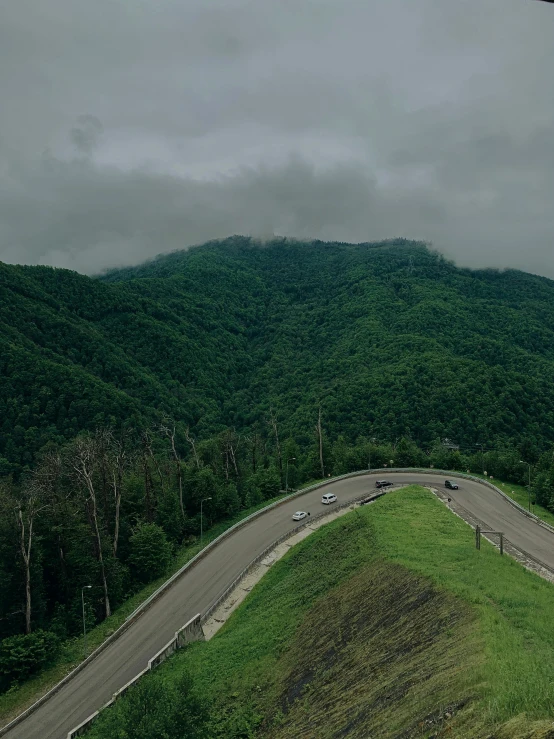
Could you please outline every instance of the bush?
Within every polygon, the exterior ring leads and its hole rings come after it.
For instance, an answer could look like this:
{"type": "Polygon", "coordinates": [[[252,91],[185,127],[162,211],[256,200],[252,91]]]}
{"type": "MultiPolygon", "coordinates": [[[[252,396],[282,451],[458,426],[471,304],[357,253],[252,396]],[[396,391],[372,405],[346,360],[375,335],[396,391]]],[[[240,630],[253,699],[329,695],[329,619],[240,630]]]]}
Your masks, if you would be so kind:
{"type": "Polygon", "coordinates": [[[271,468],[258,470],[249,480],[249,484],[256,488],[260,491],[263,500],[268,500],[278,495],[281,487],[281,484],[279,474],[275,467],[269,467],[271,468]]]}
{"type": "Polygon", "coordinates": [[[162,528],[155,523],[141,523],[130,538],[130,550],[129,563],[136,578],[142,583],[146,583],[159,577],[165,573],[171,559],[172,549],[162,528]]]}
{"type": "Polygon", "coordinates": [[[53,632],[38,630],[33,633],[26,635],[18,635],[7,638],[0,642],[0,691],[4,692],[14,683],[22,682],[32,675],[38,672],[52,662],[58,651],[60,643],[58,638],[53,632]]]}
{"type": "Polygon", "coordinates": [[[206,724],[208,716],[206,706],[193,692],[192,679],[186,673],[173,682],[155,674],[149,674],[143,678],[121,699],[112,707],[102,712],[90,731],[90,739],[174,739],[202,739],[206,737],[206,724]]]}

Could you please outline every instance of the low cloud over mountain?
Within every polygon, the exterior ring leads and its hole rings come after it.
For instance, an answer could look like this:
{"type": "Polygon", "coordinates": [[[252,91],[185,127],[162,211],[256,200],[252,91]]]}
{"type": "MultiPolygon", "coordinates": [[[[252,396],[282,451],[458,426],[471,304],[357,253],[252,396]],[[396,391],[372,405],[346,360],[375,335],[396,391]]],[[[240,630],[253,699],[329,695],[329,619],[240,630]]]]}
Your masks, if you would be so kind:
{"type": "Polygon", "coordinates": [[[428,241],[463,265],[520,268],[554,277],[552,254],[554,227],[554,85],[551,68],[554,10],[548,4],[513,0],[471,0],[455,4],[432,0],[393,0],[388,3],[328,0],[281,3],[228,0],[143,3],[18,0],[0,10],[0,92],[3,100],[0,128],[0,260],[11,262],[54,264],[90,273],[109,267],[140,262],[152,255],[234,233],[361,241],[401,236],[428,241]]]}

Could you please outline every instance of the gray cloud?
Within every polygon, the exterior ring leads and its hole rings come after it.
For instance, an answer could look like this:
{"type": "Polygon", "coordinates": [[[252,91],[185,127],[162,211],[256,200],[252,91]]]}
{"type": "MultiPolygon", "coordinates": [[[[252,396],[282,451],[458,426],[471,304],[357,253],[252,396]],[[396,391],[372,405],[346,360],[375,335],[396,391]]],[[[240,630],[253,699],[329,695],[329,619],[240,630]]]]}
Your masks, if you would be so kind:
{"type": "Polygon", "coordinates": [[[197,0],[147,2],[51,0],[19,0],[0,9],[0,259],[10,262],[55,264],[90,273],[107,267],[135,263],[161,252],[236,233],[363,241],[399,236],[433,241],[435,247],[465,266],[515,267],[554,277],[554,137],[554,82],[548,61],[554,50],[554,9],[547,4],[513,0],[466,0],[459,4],[437,0],[342,0],[271,1],[215,0],[208,5],[197,0]]]}
{"type": "Polygon", "coordinates": [[[71,140],[78,152],[87,155],[91,155],[93,151],[97,148],[103,129],[101,122],[95,116],[89,115],[83,115],[78,117],[77,124],[71,129],[70,136],[71,140]]]}

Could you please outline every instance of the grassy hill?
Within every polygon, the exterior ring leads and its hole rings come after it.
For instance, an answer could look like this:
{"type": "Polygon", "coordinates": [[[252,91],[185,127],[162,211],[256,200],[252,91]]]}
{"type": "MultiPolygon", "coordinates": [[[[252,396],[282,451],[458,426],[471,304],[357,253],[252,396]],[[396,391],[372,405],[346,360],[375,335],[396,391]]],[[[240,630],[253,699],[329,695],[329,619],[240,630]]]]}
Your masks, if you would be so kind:
{"type": "Polygon", "coordinates": [[[98,424],[138,424],[169,412],[201,438],[233,426],[240,431],[249,428],[274,406],[283,421],[283,437],[291,433],[302,446],[311,440],[318,403],[322,403],[326,435],[331,439],[342,433],[350,441],[361,435],[393,440],[405,434],[422,446],[448,435],[463,444],[510,442],[544,448],[554,437],[554,286],[553,281],[515,271],[471,271],[458,268],[420,244],[404,241],[359,245],[279,241],[259,247],[246,238],[236,237],[159,258],[136,268],[114,271],[96,280],[61,269],[0,265],[0,476],[32,462],[37,451],[49,440],[61,441],[98,424]]]}
{"type": "MultiPolygon", "coordinates": [[[[554,735],[554,639],[549,618],[554,604],[554,587],[485,543],[480,551],[475,550],[471,529],[449,512],[429,492],[415,486],[395,493],[317,530],[276,563],[210,643],[195,643],[162,665],[98,720],[88,736],[93,739],[121,736],[146,737],[161,715],[152,697],[184,684],[197,715],[196,733],[185,736],[272,739],[355,737],[454,737],[460,739],[545,739],[554,735]]],[[[168,736],[181,738],[178,722],[168,736]]]]}

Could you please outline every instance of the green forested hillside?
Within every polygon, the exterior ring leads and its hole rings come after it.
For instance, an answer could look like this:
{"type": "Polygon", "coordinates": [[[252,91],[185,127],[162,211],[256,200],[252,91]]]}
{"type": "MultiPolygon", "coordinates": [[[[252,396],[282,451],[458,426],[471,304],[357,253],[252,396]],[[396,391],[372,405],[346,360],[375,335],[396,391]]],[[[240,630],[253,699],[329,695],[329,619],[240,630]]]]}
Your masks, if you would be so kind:
{"type": "Polygon", "coordinates": [[[199,545],[200,528],[220,524],[276,496],[283,488],[372,466],[422,466],[482,472],[525,485],[531,477],[532,499],[554,512],[554,385],[554,282],[522,273],[460,270],[420,244],[405,242],[360,245],[278,242],[260,246],[238,237],[166,256],[134,269],[121,270],[93,279],[67,271],[41,267],[0,266],[0,695],[58,657],[73,654],[72,638],[82,629],[82,586],[92,584],[87,601],[89,627],[100,622],[153,579],[165,576],[170,560],[199,545]],[[461,445],[458,452],[441,443],[446,436],[461,445]],[[321,407],[321,452],[315,427],[321,407]]]}
{"type": "Polygon", "coordinates": [[[150,421],[165,411],[203,438],[230,426],[242,431],[263,420],[272,405],[281,418],[283,435],[291,432],[301,446],[311,440],[319,402],[323,408],[324,431],[331,440],[340,434],[352,440],[361,435],[393,440],[405,434],[424,447],[443,435],[465,445],[511,442],[539,449],[554,439],[554,282],[515,271],[472,271],[460,269],[418,244],[404,241],[358,245],[278,241],[259,247],[246,238],[234,238],[162,257],[133,269],[115,271],[97,280],[56,268],[0,266],[0,474],[21,469],[50,438],[60,441],[102,423],[150,421]]]}

